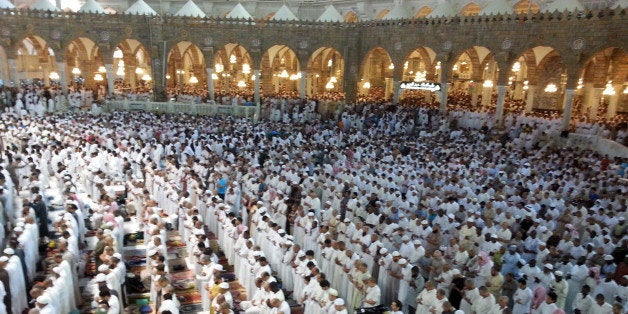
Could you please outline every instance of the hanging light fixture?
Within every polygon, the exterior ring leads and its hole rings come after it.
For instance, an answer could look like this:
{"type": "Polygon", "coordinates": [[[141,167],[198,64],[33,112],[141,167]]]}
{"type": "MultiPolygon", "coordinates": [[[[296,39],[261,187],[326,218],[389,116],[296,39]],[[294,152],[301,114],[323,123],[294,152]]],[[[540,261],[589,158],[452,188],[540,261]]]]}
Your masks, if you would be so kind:
{"type": "Polygon", "coordinates": [[[152,79],[152,77],[148,74],[144,74],[141,78],[142,80],[147,81],[151,81],[152,79]]]}
{"type": "Polygon", "coordinates": [[[371,83],[367,81],[368,82],[364,82],[363,84],[363,88],[366,89],[370,89],[371,87],[371,83]]]}
{"type": "Polygon", "coordinates": [[[248,63],[244,63],[242,66],[242,73],[247,74],[249,74],[251,71],[250,65],[248,63]]]}
{"type": "Polygon", "coordinates": [[[285,69],[277,76],[284,78],[289,78],[290,76],[286,70],[285,69]]]}
{"type": "Polygon", "coordinates": [[[524,84],[523,89],[524,90],[528,90],[529,88],[528,84],[530,83],[526,80],[522,83],[524,84]]]}
{"type": "Polygon", "coordinates": [[[393,63],[390,63],[390,66],[389,64],[388,69],[393,70],[395,67],[393,63]]]}
{"type": "Polygon", "coordinates": [[[235,55],[233,54],[232,53],[229,60],[231,64],[235,64],[237,61],[237,59],[235,55]]]}
{"type": "Polygon", "coordinates": [[[137,75],[141,75],[145,72],[144,71],[141,67],[137,67],[135,70],[135,72],[137,75]]]}
{"type": "Polygon", "coordinates": [[[520,71],[521,67],[520,61],[519,63],[518,61],[514,63],[512,67],[512,71],[515,72],[516,72],[520,71]]]}
{"type": "Polygon", "coordinates": [[[104,79],[102,75],[103,74],[97,73],[94,76],[94,80],[97,81],[103,81],[104,79]]]}
{"type": "Polygon", "coordinates": [[[116,72],[116,75],[120,76],[124,76],[125,75],[125,71],[124,67],[119,67],[116,72]]]}
{"type": "Polygon", "coordinates": [[[407,70],[409,66],[409,62],[407,60],[404,64],[404,70],[407,70]]]}
{"type": "Polygon", "coordinates": [[[335,87],[333,83],[332,84],[331,79],[325,86],[325,88],[329,90],[334,88],[335,87]]]}
{"type": "Polygon", "coordinates": [[[252,75],[250,79],[252,80],[250,81],[255,81],[256,80],[256,76],[254,75],[252,75]]]}
{"type": "Polygon", "coordinates": [[[337,78],[335,76],[331,76],[333,77],[330,77],[330,82],[333,83],[337,83],[337,78]]]}
{"type": "Polygon", "coordinates": [[[77,67],[74,67],[71,72],[74,75],[79,75],[81,74],[81,70],[77,67]]]}
{"type": "Polygon", "coordinates": [[[333,60],[331,59],[329,59],[327,63],[328,68],[329,67],[332,67],[333,63],[333,60]]]}
{"type": "Polygon", "coordinates": [[[218,80],[219,78],[219,77],[216,73],[212,73],[212,79],[214,80],[218,80]]]}
{"type": "Polygon", "coordinates": [[[612,81],[610,81],[606,84],[605,88],[602,93],[603,95],[610,96],[615,95],[616,93],[612,85],[612,81]]]}
{"type": "Polygon", "coordinates": [[[171,79],[171,76],[168,74],[166,74],[166,78],[167,80],[171,79]]]}
{"type": "Polygon", "coordinates": [[[487,80],[484,81],[482,86],[485,88],[492,88],[494,85],[492,80],[487,79],[487,80]]]}
{"type": "Polygon", "coordinates": [[[576,88],[579,89],[581,89],[583,86],[583,78],[579,78],[578,83],[576,84],[578,84],[576,88]]]}
{"type": "Polygon", "coordinates": [[[54,71],[52,72],[50,72],[49,77],[50,80],[56,81],[60,79],[60,77],[58,73],[54,71]]]}
{"type": "Polygon", "coordinates": [[[298,80],[299,78],[297,74],[293,74],[289,76],[289,79],[295,81],[293,80],[298,80]]]}
{"type": "Polygon", "coordinates": [[[240,80],[239,82],[238,80],[237,87],[241,88],[245,88],[246,86],[246,82],[245,84],[244,80],[240,80]]]}
{"type": "Polygon", "coordinates": [[[119,60],[118,63],[118,67],[124,67],[125,65],[124,61],[123,60],[119,60]]]}
{"type": "Polygon", "coordinates": [[[189,79],[189,83],[192,84],[197,84],[199,82],[196,76],[195,77],[193,73],[192,75],[189,79]]]}
{"type": "Polygon", "coordinates": [[[438,61],[435,67],[435,70],[440,70],[441,68],[441,63],[442,62],[438,61]]]}
{"type": "Polygon", "coordinates": [[[416,82],[422,82],[426,80],[426,71],[417,71],[414,80],[416,82]]]}
{"type": "Polygon", "coordinates": [[[458,69],[458,64],[454,64],[453,68],[452,69],[453,71],[457,71],[458,69]]]}
{"type": "Polygon", "coordinates": [[[99,66],[98,71],[100,73],[106,73],[106,68],[103,66],[99,66]]]}
{"type": "Polygon", "coordinates": [[[119,59],[123,58],[123,53],[121,49],[120,48],[116,48],[116,49],[113,54],[113,58],[119,59]]]}
{"type": "Polygon", "coordinates": [[[623,94],[628,94],[628,87],[627,85],[623,91],[623,94]]]}
{"type": "Polygon", "coordinates": [[[224,70],[224,66],[222,64],[218,63],[215,64],[215,69],[216,73],[220,73],[224,70]]]}
{"type": "Polygon", "coordinates": [[[554,93],[558,91],[557,86],[553,83],[549,83],[544,90],[547,93],[554,93]]]}

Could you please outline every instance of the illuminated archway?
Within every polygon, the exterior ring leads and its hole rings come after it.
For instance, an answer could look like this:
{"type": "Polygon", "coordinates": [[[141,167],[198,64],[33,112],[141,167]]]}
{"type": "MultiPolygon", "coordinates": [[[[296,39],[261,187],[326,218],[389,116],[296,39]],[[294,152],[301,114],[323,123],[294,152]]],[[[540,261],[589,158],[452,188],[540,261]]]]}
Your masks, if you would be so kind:
{"type": "Polygon", "coordinates": [[[448,92],[448,102],[455,108],[460,108],[460,106],[470,106],[466,109],[477,110],[478,102],[482,108],[487,109],[495,107],[496,99],[494,99],[494,92],[499,70],[492,53],[489,49],[479,46],[474,47],[464,50],[456,60],[451,70],[450,80],[451,86],[448,92]]]}
{"type": "MultiPolygon", "coordinates": [[[[435,51],[428,47],[419,47],[411,52],[404,61],[403,68],[402,81],[406,82],[411,81],[419,83],[422,82],[437,82],[440,71],[437,71],[436,66],[437,64],[435,51]]],[[[432,104],[435,100],[435,96],[433,92],[422,90],[402,90],[400,96],[400,103],[405,105],[420,106],[427,106],[432,104]]]]}
{"type": "Polygon", "coordinates": [[[362,62],[361,69],[361,80],[358,84],[358,90],[361,98],[365,100],[382,101],[392,100],[394,86],[393,85],[393,77],[395,65],[393,64],[390,56],[386,50],[380,46],[369,51],[362,62]]]}
{"type": "Polygon", "coordinates": [[[479,15],[480,11],[481,11],[481,7],[477,4],[473,2],[471,2],[463,7],[461,10],[460,14],[463,16],[475,16],[479,15]]]}
{"type": "Polygon", "coordinates": [[[79,37],[72,41],[67,47],[65,51],[66,68],[65,72],[68,80],[67,81],[72,89],[77,90],[83,87],[94,92],[94,99],[100,99],[105,96],[107,83],[106,80],[106,71],[100,55],[98,46],[89,38],[79,37]]]}
{"type": "Polygon", "coordinates": [[[113,69],[115,76],[114,91],[118,94],[124,94],[133,91],[149,91],[152,87],[152,70],[150,56],[146,48],[138,41],[134,39],[125,39],[116,46],[113,53],[113,69]]]}
{"type": "Polygon", "coordinates": [[[251,97],[254,91],[253,86],[256,78],[253,73],[252,66],[252,58],[245,48],[238,44],[229,43],[218,50],[215,55],[214,66],[214,72],[211,77],[214,81],[215,91],[218,94],[227,94],[235,91],[242,96],[251,97]]]}
{"type": "Polygon", "coordinates": [[[261,73],[262,77],[261,86],[264,95],[283,95],[295,98],[299,97],[301,75],[298,58],[293,50],[287,46],[283,45],[275,45],[268,49],[264,54],[262,58],[261,73]]]}
{"type": "Polygon", "coordinates": [[[342,84],[344,75],[344,60],[341,54],[336,49],[329,47],[321,47],[314,52],[308,61],[306,91],[306,95],[310,96],[313,95],[321,96],[327,93],[342,93],[344,89],[342,84]]]}
{"type": "Polygon", "coordinates": [[[194,44],[188,41],[183,41],[174,45],[170,50],[168,56],[167,77],[170,94],[197,94],[206,95],[207,91],[207,77],[205,60],[200,48],[194,44]]]}
{"type": "MultiPolygon", "coordinates": [[[[55,61],[55,54],[52,48],[50,48],[46,41],[40,37],[35,35],[30,35],[23,39],[19,44],[17,50],[17,72],[16,85],[22,81],[27,82],[42,82],[46,85],[50,85],[50,73],[57,73],[57,65],[55,61]]],[[[57,77],[53,77],[53,79],[58,79],[57,77]]]]}
{"type": "Polygon", "coordinates": [[[628,66],[628,55],[621,49],[614,47],[610,47],[594,54],[585,64],[581,71],[577,88],[578,102],[579,106],[572,108],[572,116],[579,114],[587,114],[589,118],[593,119],[606,118],[611,118],[615,116],[617,112],[628,112],[628,66]]]}

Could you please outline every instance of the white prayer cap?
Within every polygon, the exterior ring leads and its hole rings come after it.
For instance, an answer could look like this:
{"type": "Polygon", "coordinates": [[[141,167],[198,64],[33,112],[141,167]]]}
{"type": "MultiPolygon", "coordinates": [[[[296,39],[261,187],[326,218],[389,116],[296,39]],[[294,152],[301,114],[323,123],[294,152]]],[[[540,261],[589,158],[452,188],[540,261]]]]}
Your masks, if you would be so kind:
{"type": "Polygon", "coordinates": [[[400,253],[398,251],[394,251],[392,254],[393,258],[394,257],[400,256],[400,253]]]}
{"type": "Polygon", "coordinates": [[[414,245],[421,245],[422,244],[420,240],[419,239],[415,239],[413,242],[414,245]]]}
{"type": "Polygon", "coordinates": [[[285,245],[292,246],[294,243],[291,241],[287,241],[283,244],[285,245]]]}
{"type": "Polygon", "coordinates": [[[468,217],[466,221],[471,223],[475,222],[475,219],[471,217],[469,219],[468,217]]]}
{"type": "Polygon", "coordinates": [[[452,214],[450,213],[446,216],[451,219],[455,219],[455,216],[452,214]]]}
{"type": "Polygon", "coordinates": [[[284,233],[285,234],[286,233],[284,229],[280,229],[279,228],[278,233],[284,233]]]}
{"type": "Polygon", "coordinates": [[[545,266],[544,267],[550,270],[553,270],[553,265],[548,263],[547,263],[543,265],[545,266]]]}
{"type": "Polygon", "coordinates": [[[406,264],[408,263],[406,259],[405,258],[401,258],[398,262],[400,264],[406,264]]]}
{"type": "Polygon", "coordinates": [[[224,289],[229,289],[229,287],[230,287],[228,283],[224,282],[220,284],[219,283],[219,288],[224,289]]]}
{"type": "Polygon", "coordinates": [[[612,255],[606,255],[604,258],[605,261],[613,261],[614,259],[612,255]]]}
{"type": "Polygon", "coordinates": [[[402,241],[406,242],[404,241],[409,241],[410,239],[410,237],[406,235],[405,234],[402,238],[402,241]]]}
{"type": "Polygon", "coordinates": [[[104,274],[100,273],[94,278],[95,282],[105,282],[107,280],[107,276],[104,274]]]}
{"type": "Polygon", "coordinates": [[[41,295],[36,299],[37,304],[38,303],[43,304],[49,304],[51,301],[50,297],[46,294],[45,293],[41,295]]]}
{"type": "Polygon", "coordinates": [[[263,201],[258,201],[257,204],[259,205],[263,205],[264,204],[263,201]]]}
{"type": "Polygon", "coordinates": [[[349,218],[345,218],[343,222],[345,223],[349,223],[351,220],[349,218]]]}
{"type": "Polygon", "coordinates": [[[428,224],[428,221],[427,220],[423,220],[422,219],[421,224],[426,225],[428,224]]]}
{"type": "Polygon", "coordinates": [[[109,270],[109,266],[105,264],[100,265],[97,269],[98,271],[99,272],[103,272],[109,270]]]}
{"type": "Polygon", "coordinates": [[[4,252],[4,254],[10,255],[14,255],[15,253],[13,249],[11,248],[5,248],[3,252],[4,252]]]}
{"type": "Polygon", "coordinates": [[[15,227],[14,230],[16,232],[22,232],[25,230],[21,227],[15,227]]]}
{"type": "Polygon", "coordinates": [[[300,251],[299,252],[297,255],[298,258],[304,257],[306,256],[305,253],[306,252],[300,251]]]}
{"type": "Polygon", "coordinates": [[[116,258],[120,260],[122,259],[122,257],[120,253],[117,252],[113,254],[112,257],[116,258]]]}
{"type": "Polygon", "coordinates": [[[539,229],[540,232],[543,232],[547,231],[547,227],[545,226],[540,226],[539,229]]]}
{"type": "Polygon", "coordinates": [[[382,248],[379,250],[379,254],[384,254],[388,253],[388,249],[386,248],[382,248]]]}
{"type": "Polygon", "coordinates": [[[342,306],[346,304],[345,303],[343,299],[342,298],[338,298],[334,301],[334,305],[338,306],[342,306]]]}
{"type": "Polygon", "coordinates": [[[312,217],[315,215],[314,212],[308,212],[307,216],[312,217]]]}
{"type": "Polygon", "coordinates": [[[544,242],[539,242],[539,246],[546,246],[546,243],[544,242]]]}
{"type": "Polygon", "coordinates": [[[455,268],[453,269],[452,270],[452,275],[457,275],[461,274],[460,270],[456,268],[455,268]]]}
{"type": "Polygon", "coordinates": [[[335,289],[331,288],[329,289],[328,290],[328,294],[334,296],[338,297],[336,296],[338,296],[338,291],[335,289]]]}
{"type": "Polygon", "coordinates": [[[555,271],[554,274],[556,276],[563,277],[563,272],[561,271],[555,271]]]}
{"type": "Polygon", "coordinates": [[[1,256],[0,258],[0,262],[7,262],[9,259],[9,257],[5,256],[1,256]]]}

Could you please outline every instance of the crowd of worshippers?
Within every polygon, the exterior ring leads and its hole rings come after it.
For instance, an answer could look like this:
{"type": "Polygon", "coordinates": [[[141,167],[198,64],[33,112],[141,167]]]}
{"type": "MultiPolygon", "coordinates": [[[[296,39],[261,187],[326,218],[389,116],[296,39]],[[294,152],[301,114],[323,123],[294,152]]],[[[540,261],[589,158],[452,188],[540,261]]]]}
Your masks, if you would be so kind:
{"type": "Polygon", "coordinates": [[[609,159],[593,151],[540,147],[542,132],[525,133],[525,119],[512,119],[505,133],[485,124],[478,128],[457,127],[447,116],[400,110],[375,112],[366,107],[361,111],[343,112],[337,121],[303,123],[251,122],[242,119],[122,112],[93,116],[75,114],[35,117],[2,113],[2,227],[8,230],[0,265],[6,312],[19,313],[29,307],[40,313],[67,313],[81,305],[77,282],[90,258],[96,261],[96,274],[92,280],[93,308],[106,314],[121,312],[121,286],[147,290],[158,313],[177,313],[179,304],[168,272],[165,239],[167,229],[176,230],[189,242],[189,259],[196,272],[203,308],[223,313],[239,310],[251,313],[290,313],[287,298],[302,304],[306,313],[351,313],[357,308],[390,307],[394,313],[599,313],[625,313],[628,296],[626,216],[626,158],[609,159]],[[128,275],[122,254],[124,216],[117,201],[121,185],[127,194],[126,207],[141,223],[149,262],[142,273],[128,275]],[[246,290],[247,300],[235,299],[204,231],[215,233],[224,253],[246,290]],[[83,249],[88,228],[99,237],[95,250],[88,255],[83,249]],[[39,242],[55,248],[43,255],[37,249],[39,242]],[[523,137],[532,144],[528,147],[514,140],[523,137]]]}

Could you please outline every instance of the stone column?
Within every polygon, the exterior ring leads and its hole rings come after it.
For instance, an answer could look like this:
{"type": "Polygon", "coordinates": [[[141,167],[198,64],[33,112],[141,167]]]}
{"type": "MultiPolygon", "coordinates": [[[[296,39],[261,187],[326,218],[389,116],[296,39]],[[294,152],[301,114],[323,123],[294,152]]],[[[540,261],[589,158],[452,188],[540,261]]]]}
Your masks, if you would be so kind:
{"type": "Polygon", "coordinates": [[[484,87],[482,84],[482,95],[481,106],[485,108],[490,106],[491,102],[492,96],[493,87],[484,87]]]}
{"type": "Polygon", "coordinates": [[[214,81],[212,76],[213,70],[213,68],[206,68],[207,80],[208,84],[208,95],[210,100],[214,100],[215,95],[214,88],[214,81]]]}
{"type": "Polygon", "coordinates": [[[574,89],[567,89],[565,90],[564,101],[564,106],[562,119],[561,126],[561,130],[567,130],[569,127],[573,102],[575,91],[574,89]]]}
{"type": "Polygon", "coordinates": [[[528,85],[527,95],[526,99],[525,112],[528,113],[532,112],[532,111],[534,107],[534,99],[536,88],[536,86],[532,85],[528,85]]]}
{"type": "Polygon", "coordinates": [[[615,94],[609,97],[609,105],[607,111],[607,118],[611,118],[615,116],[617,111],[618,102],[620,97],[620,95],[623,91],[622,89],[623,85],[613,85],[613,88],[615,92],[615,94]]]}
{"type": "Polygon", "coordinates": [[[505,96],[508,86],[500,85],[496,88],[498,89],[498,94],[496,108],[496,112],[495,116],[496,124],[501,126],[503,119],[503,113],[505,96]]]}
{"type": "Polygon", "coordinates": [[[482,91],[483,87],[481,82],[476,82],[475,80],[472,90],[471,107],[474,108],[477,106],[478,98],[478,97],[482,91]]]}
{"type": "Polygon", "coordinates": [[[10,76],[10,80],[14,82],[14,86],[18,86],[19,84],[18,80],[17,67],[17,60],[13,59],[8,59],[9,70],[10,76]]]}
{"type": "Polygon", "coordinates": [[[259,104],[261,100],[260,97],[260,91],[261,79],[260,75],[261,71],[256,69],[253,72],[255,76],[254,87],[254,102],[257,104],[259,104]]]}
{"type": "Polygon", "coordinates": [[[444,82],[446,83],[441,83],[440,100],[440,104],[439,111],[442,113],[446,113],[447,109],[447,99],[448,83],[444,82]]]}
{"type": "Polygon", "coordinates": [[[300,88],[299,92],[301,100],[306,98],[306,88],[307,74],[304,70],[299,73],[301,73],[301,77],[299,80],[300,88]]]}
{"type": "Polygon", "coordinates": [[[401,82],[397,80],[394,80],[393,83],[393,104],[398,104],[399,102],[399,101],[401,90],[400,86],[401,82]]]}
{"type": "Polygon", "coordinates": [[[135,65],[128,65],[125,67],[125,71],[126,71],[129,78],[129,83],[132,90],[136,88],[136,78],[137,74],[135,73],[136,67],[135,65]]]}
{"type": "Polygon", "coordinates": [[[66,63],[62,61],[58,61],[57,63],[57,67],[59,76],[59,83],[61,87],[63,95],[67,95],[68,91],[67,77],[65,72],[66,70],[66,63]]]}
{"type": "Polygon", "coordinates": [[[589,110],[589,117],[590,119],[594,119],[597,117],[600,104],[600,103],[603,99],[602,96],[603,88],[598,88],[592,87],[589,92],[587,96],[587,106],[589,110]]]}
{"type": "Polygon", "coordinates": [[[113,64],[105,64],[106,73],[107,85],[107,95],[110,96],[114,93],[114,86],[115,76],[113,64]]]}

